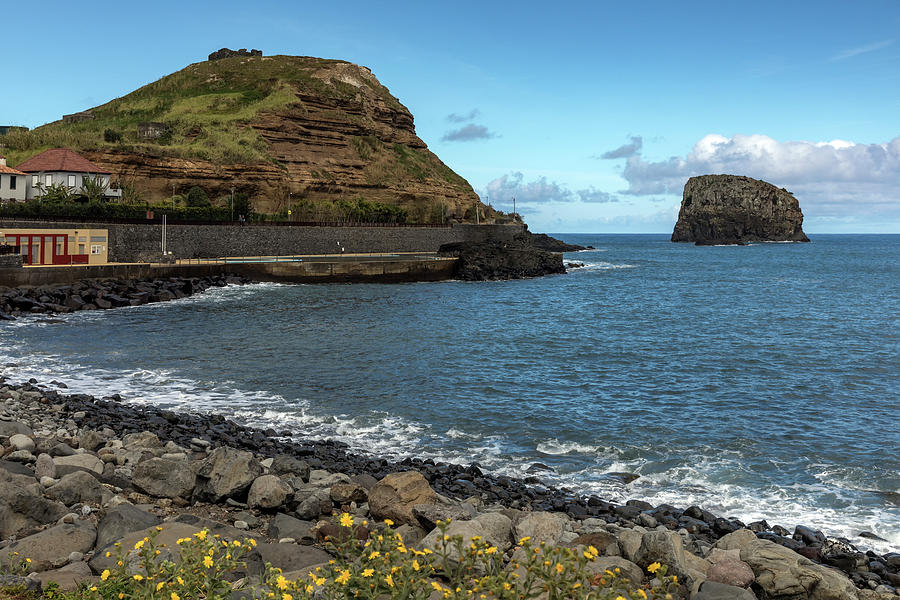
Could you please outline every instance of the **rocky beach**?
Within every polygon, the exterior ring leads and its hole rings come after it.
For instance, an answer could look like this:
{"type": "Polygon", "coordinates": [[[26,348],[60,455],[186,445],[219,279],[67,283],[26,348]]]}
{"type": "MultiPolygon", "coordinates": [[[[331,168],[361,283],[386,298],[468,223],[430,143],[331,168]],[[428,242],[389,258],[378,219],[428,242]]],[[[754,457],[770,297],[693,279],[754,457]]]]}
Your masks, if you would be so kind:
{"type": "Polygon", "coordinates": [[[645,582],[647,567],[658,561],[679,577],[681,598],[744,599],[890,600],[898,597],[894,588],[900,583],[900,555],[864,552],[823,532],[800,526],[791,531],[764,521],[746,523],[712,514],[699,507],[653,506],[636,498],[621,505],[544,484],[536,477],[521,480],[484,473],[477,464],[459,465],[414,459],[396,462],[351,451],[334,441],[305,439],[302,432],[250,429],[221,415],[177,413],[148,406],[133,406],[120,397],[99,398],[67,393],[63,384],[0,382],[0,439],[3,449],[0,465],[0,564],[15,552],[31,560],[27,574],[2,579],[36,587],[55,581],[65,587],[95,580],[111,563],[106,553],[117,542],[127,547],[159,527],[159,539],[172,541],[208,529],[227,540],[252,538],[257,542],[234,598],[249,594],[267,562],[297,577],[332,558],[322,540],[335,533],[331,515],[345,511],[376,524],[390,518],[411,547],[434,547],[437,521],[451,519],[449,534],[486,539],[513,559],[517,541],[526,536],[550,546],[596,547],[596,569],[618,568],[636,583],[645,582]]]}

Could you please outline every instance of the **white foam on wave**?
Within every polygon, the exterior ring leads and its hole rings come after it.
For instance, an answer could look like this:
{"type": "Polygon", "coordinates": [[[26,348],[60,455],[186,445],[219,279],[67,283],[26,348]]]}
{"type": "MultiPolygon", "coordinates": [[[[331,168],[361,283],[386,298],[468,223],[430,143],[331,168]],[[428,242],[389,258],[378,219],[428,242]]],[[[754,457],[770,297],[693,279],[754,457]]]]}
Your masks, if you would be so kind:
{"type": "Polygon", "coordinates": [[[615,263],[602,261],[596,262],[583,261],[584,267],[571,268],[570,272],[575,273],[580,272],[601,271],[638,268],[640,265],[625,263],[615,263]]]}
{"type": "Polygon", "coordinates": [[[561,441],[554,438],[537,443],[536,447],[536,451],[543,454],[552,455],[583,454],[594,454],[602,450],[600,447],[571,441],[561,441]]]}

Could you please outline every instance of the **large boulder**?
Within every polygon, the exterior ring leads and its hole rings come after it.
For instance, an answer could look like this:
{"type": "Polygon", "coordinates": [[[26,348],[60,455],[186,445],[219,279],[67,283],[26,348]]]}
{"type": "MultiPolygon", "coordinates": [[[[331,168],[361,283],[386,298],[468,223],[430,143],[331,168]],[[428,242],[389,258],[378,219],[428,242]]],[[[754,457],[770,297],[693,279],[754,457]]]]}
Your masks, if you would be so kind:
{"type": "Polygon", "coordinates": [[[309,546],[286,544],[260,543],[246,558],[248,574],[252,576],[261,576],[265,571],[266,562],[286,572],[298,570],[315,565],[320,565],[332,560],[332,556],[323,550],[309,546]]]}
{"type": "MultiPolygon", "coordinates": [[[[497,547],[500,552],[504,552],[512,546],[512,520],[500,513],[485,513],[467,521],[452,521],[446,529],[446,536],[462,536],[464,549],[474,538],[479,537],[490,545],[497,547]]],[[[437,551],[440,546],[443,534],[440,529],[435,528],[419,542],[419,548],[437,551]]],[[[459,560],[455,545],[447,543],[447,549],[452,560],[459,560]]]]}
{"type": "Polygon", "coordinates": [[[41,488],[32,477],[10,474],[4,470],[0,470],[0,539],[4,539],[33,527],[55,522],[68,512],[64,504],[44,498],[41,493],[41,488]]]}
{"type": "Polygon", "coordinates": [[[52,582],[56,584],[63,591],[74,591],[79,585],[96,579],[87,562],[79,561],[67,565],[61,568],[35,574],[35,578],[45,587],[52,582]]]}
{"type": "Polygon", "coordinates": [[[558,545],[562,538],[569,520],[564,514],[545,512],[535,512],[527,515],[518,522],[515,527],[515,536],[516,540],[526,537],[531,538],[533,544],[544,542],[550,545],[558,545]]]}
{"type": "Polygon", "coordinates": [[[412,511],[414,506],[425,504],[438,504],[440,501],[438,496],[421,473],[414,471],[389,474],[377,483],[369,492],[368,498],[371,517],[378,520],[391,519],[397,524],[418,525],[418,521],[412,511]]]}
{"type": "Polygon", "coordinates": [[[98,524],[96,548],[103,548],[132,532],[149,528],[157,525],[161,522],[159,518],[130,504],[122,504],[107,511],[98,524]]]}
{"type": "Polygon", "coordinates": [[[756,580],[753,587],[761,589],[766,598],[774,600],[856,600],[858,596],[857,589],[849,579],[838,571],[812,562],[791,550],[767,540],[760,539],[750,530],[742,529],[720,538],[713,547],[725,550],[738,549],[740,553],[740,559],[749,565],[755,576],[756,580]]]}
{"type": "Polygon", "coordinates": [[[103,463],[96,455],[86,453],[81,454],[74,454],[67,456],[57,456],[52,459],[55,466],[57,476],[61,476],[78,471],[90,471],[102,476],[104,468],[103,463]]]}
{"type": "Polygon", "coordinates": [[[195,494],[199,499],[217,503],[231,497],[239,496],[246,492],[256,478],[262,474],[263,469],[252,453],[222,446],[215,449],[207,458],[203,460],[197,473],[197,484],[195,490],[195,494]]]}
{"type": "Polygon", "coordinates": [[[62,477],[60,481],[46,490],[46,495],[68,506],[78,503],[86,503],[101,504],[113,495],[110,491],[103,487],[95,477],[83,471],[77,471],[62,477]]]}
{"type": "Polygon", "coordinates": [[[311,531],[314,523],[310,521],[304,521],[282,513],[277,513],[271,523],[268,530],[268,535],[272,538],[276,540],[284,538],[292,538],[299,542],[314,541],[311,531]]]}
{"type": "Polygon", "coordinates": [[[36,571],[44,571],[62,566],[67,563],[72,552],[86,553],[93,548],[96,538],[96,530],[90,522],[84,521],[77,521],[73,524],[64,523],[41,532],[24,538],[8,546],[0,557],[0,564],[7,560],[6,553],[16,553],[23,559],[31,559],[30,569],[36,571]]]}
{"type": "Polygon", "coordinates": [[[643,534],[640,547],[634,556],[634,562],[644,569],[655,562],[667,565],[671,573],[676,574],[689,588],[697,582],[705,579],[705,574],[700,570],[709,566],[697,564],[705,561],[688,553],[684,548],[683,539],[678,533],[668,530],[652,530],[643,534]]]}
{"type": "Polygon", "coordinates": [[[195,486],[197,477],[187,461],[158,458],[151,458],[140,463],[133,469],[132,484],[139,490],[152,496],[166,498],[190,498],[195,486]]]}
{"type": "Polygon", "coordinates": [[[705,175],[691,178],[685,184],[680,212],[671,238],[672,242],[694,242],[699,245],[722,244],[739,244],[758,241],[790,241],[809,242],[802,229],[803,216],[796,198],[788,191],[766,182],[743,176],[729,175],[705,175]]]}
{"type": "Polygon", "coordinates": [[[247,503],[250,508],[269,509],[279,508],[285,501],[289,494],[293,492],[293,488],[278,477],[274,475],[262,475],[254,480],[249,490],[247,503]]]}

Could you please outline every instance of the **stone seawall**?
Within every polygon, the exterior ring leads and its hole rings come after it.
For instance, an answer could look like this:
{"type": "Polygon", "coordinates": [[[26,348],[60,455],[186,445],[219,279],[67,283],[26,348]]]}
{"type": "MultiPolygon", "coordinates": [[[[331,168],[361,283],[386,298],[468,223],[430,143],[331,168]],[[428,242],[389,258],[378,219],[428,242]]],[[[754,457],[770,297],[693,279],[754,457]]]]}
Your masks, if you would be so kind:
{"type": "MultiPolygon", "coordinates": [[[[453,242],[496,240],[509,240],[526,229],[521,225],[480,225],[456,224],[450,227],[381,227],[367,226],[351,227],[250,225],[242,227],[230,224],[217,225],[168,225],[166,233],[166,248],[177,258],[212,258],[230,256],[270,256],[304,254],[337,254],[343,246],[345,253],[434,252],[442,245],[453,242]]],[[[66,229],[87,228],[108,230],[109,262],[143,262],[160,255],[163,226],[156,224],[112,224],[108,223],[0,220],[0,228],[29,228],[66,229]]]]}

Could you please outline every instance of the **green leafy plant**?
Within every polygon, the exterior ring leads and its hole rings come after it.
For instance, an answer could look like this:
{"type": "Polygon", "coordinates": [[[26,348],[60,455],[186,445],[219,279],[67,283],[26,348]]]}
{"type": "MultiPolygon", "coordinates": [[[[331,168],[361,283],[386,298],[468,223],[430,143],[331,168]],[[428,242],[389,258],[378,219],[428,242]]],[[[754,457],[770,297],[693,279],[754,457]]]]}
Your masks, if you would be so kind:
{"type": "Polygon", "coordinates": [[[82,179],[82,184],[81,193],[87,198],[89,202],[97,202],[101,200],[106,193],[109,187],[107,182],[100,176],[89,176],[85,174],[82,179]]]}

